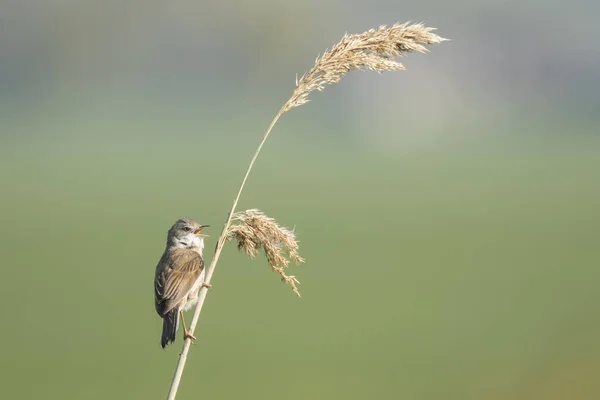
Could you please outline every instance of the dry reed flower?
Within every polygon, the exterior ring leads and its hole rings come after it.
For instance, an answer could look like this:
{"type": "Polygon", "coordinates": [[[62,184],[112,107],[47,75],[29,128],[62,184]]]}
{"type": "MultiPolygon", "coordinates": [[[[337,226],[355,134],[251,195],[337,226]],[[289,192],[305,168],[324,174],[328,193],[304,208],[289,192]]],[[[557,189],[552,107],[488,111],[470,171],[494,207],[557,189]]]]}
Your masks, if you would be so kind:
{"type": "Polygon", "coordinates": [[[298,252],[298,243],[293,231],[279,225],[276,220],[267,216],[258,209],[251,209],[234,214],[232,221],[240,224],[230,224],[227,234],[227,241],[236,240],[238,249],[253,259],[262,247],[271,269],[281,277],[282,281],[288,283],[296,295],[301,296],[296,285],[300,283],[295,276],[286,275],[284,269],[288,267],[291,260],[298,264],[305,262],[298,252]]]}
{"type": "Polygon", "coordinates": [[[308,102],[308,95],[315,90],[322,91],[327,84],[333,84],[339,82],[346,73],[355,69],[360,70],[367,69],[379,72],[389,71],[404,70],[404,66],[394,59],[406,53],[417,51],[423,53],[429,51],[423,44],[436,44],[448,40],[433,33],[436,28],[426,27],[422,24],[412,24],[408,23],[396,24],[388,28],[384,25],[359,34],[346,34],[341,41],[325,52],[322,56],[317,58],[315,64],[312,69],[302,75],[300,79],[296,81],[296,87],[292,96],[282,108],[281,114],[308,102]]]}

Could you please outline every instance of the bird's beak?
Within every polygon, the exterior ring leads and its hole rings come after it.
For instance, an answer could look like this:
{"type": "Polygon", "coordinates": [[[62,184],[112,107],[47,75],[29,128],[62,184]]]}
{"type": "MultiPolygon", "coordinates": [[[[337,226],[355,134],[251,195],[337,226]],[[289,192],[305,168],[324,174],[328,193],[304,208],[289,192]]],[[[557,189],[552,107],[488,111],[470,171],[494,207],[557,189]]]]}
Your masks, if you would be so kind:
{"type": "Polygon", "coordinates": [[[205,227],[210,227],[210,225],[201,225],[200,228],[195,231],[194,232],[195,235],[201,238],[206,238],[210,236],[205,234],[200,233],[202,229],[207,228],[205,227]]]}

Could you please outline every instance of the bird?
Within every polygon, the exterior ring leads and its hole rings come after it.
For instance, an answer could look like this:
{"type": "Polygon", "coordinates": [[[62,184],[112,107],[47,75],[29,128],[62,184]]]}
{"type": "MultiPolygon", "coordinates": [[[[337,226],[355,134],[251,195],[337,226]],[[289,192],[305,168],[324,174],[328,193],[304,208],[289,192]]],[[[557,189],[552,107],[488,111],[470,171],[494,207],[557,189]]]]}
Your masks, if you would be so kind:
{"type": "Polygon", "coordinates": [[[204,238],[209,237],[200,231],[208,227],[188,218],[183,218],[176,221],[168,231],[166,247],[156,267],[154,284],[155,302],[156,311],[163,320],[163,325],[160,343],[163,349],[170,343],[174,343],[180,318],[182,324],[184,340],[188,339],[197,340],[187,328],[183,316],[183,312],[193,307],[198,302],[198,294],[201,287],[212,287],[204,281],[205,277],[204,261],[202,256],[204,245],[204,238]]]}

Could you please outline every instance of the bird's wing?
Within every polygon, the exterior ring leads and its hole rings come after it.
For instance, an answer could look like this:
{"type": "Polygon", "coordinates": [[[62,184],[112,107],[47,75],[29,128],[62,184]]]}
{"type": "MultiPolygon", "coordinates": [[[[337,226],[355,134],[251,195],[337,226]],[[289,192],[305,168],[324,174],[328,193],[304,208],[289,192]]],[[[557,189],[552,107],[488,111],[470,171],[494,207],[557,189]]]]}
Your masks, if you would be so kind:
{"type": "Polygon", "coordinates": [[[185,297],[198,279],[204,267],[204,263],[202,257],[195,251],[188,249],[169,249],[163,255],[156,269],[154,286],[155,290],[155,304],[158,314],[162,316],[178,305],[185,297]]]}

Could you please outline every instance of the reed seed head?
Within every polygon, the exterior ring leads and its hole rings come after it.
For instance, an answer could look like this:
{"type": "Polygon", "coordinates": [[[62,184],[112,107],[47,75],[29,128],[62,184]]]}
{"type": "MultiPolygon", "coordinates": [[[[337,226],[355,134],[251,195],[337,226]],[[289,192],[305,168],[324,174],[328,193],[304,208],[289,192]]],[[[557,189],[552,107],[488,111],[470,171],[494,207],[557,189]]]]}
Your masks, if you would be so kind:
{"type": "Polygon", "coordinates": [[[308,96],[314,90],[322,91],[326,85],[339,82],[348,71],[355,70],[362,70],[367,69],[379,72],[403,70],[404,66],[395,59],[401,55],[415,51],[423,53],[427,52],[426,44],[436,44],[447,40],[433,33],[435,28],[426,27],[422,24],[411,24],[407,22],[403,24],[395,24],[389,28],[384,25],[359,34],[346,34],[341,41],[325,52],[322,56],[317,58],[315,64],[312,69],[302,75],[296,82],[296,87],[292,96],[281,109],[280,115],[309,101],[308,96]]]}
{"type": "Polygon", "coordinates": [[[294,231],[288,229],[279,225],[276,220],[267,216],[262,212],[256,209],[250,209],[235,214],[228,229],[227,236],[228,241],[235,240],[240,251],[253,258],[257,255],[261,248],[264,252],[271,269],[281,277],[282,281],[288,283],[299,297],[300,295],[296,285],[300,283],[295,276],[288,276],[283,270],[289,266],[290,261],[300,264],[305,260],[298,254],[298,244],[294,231]]]}

